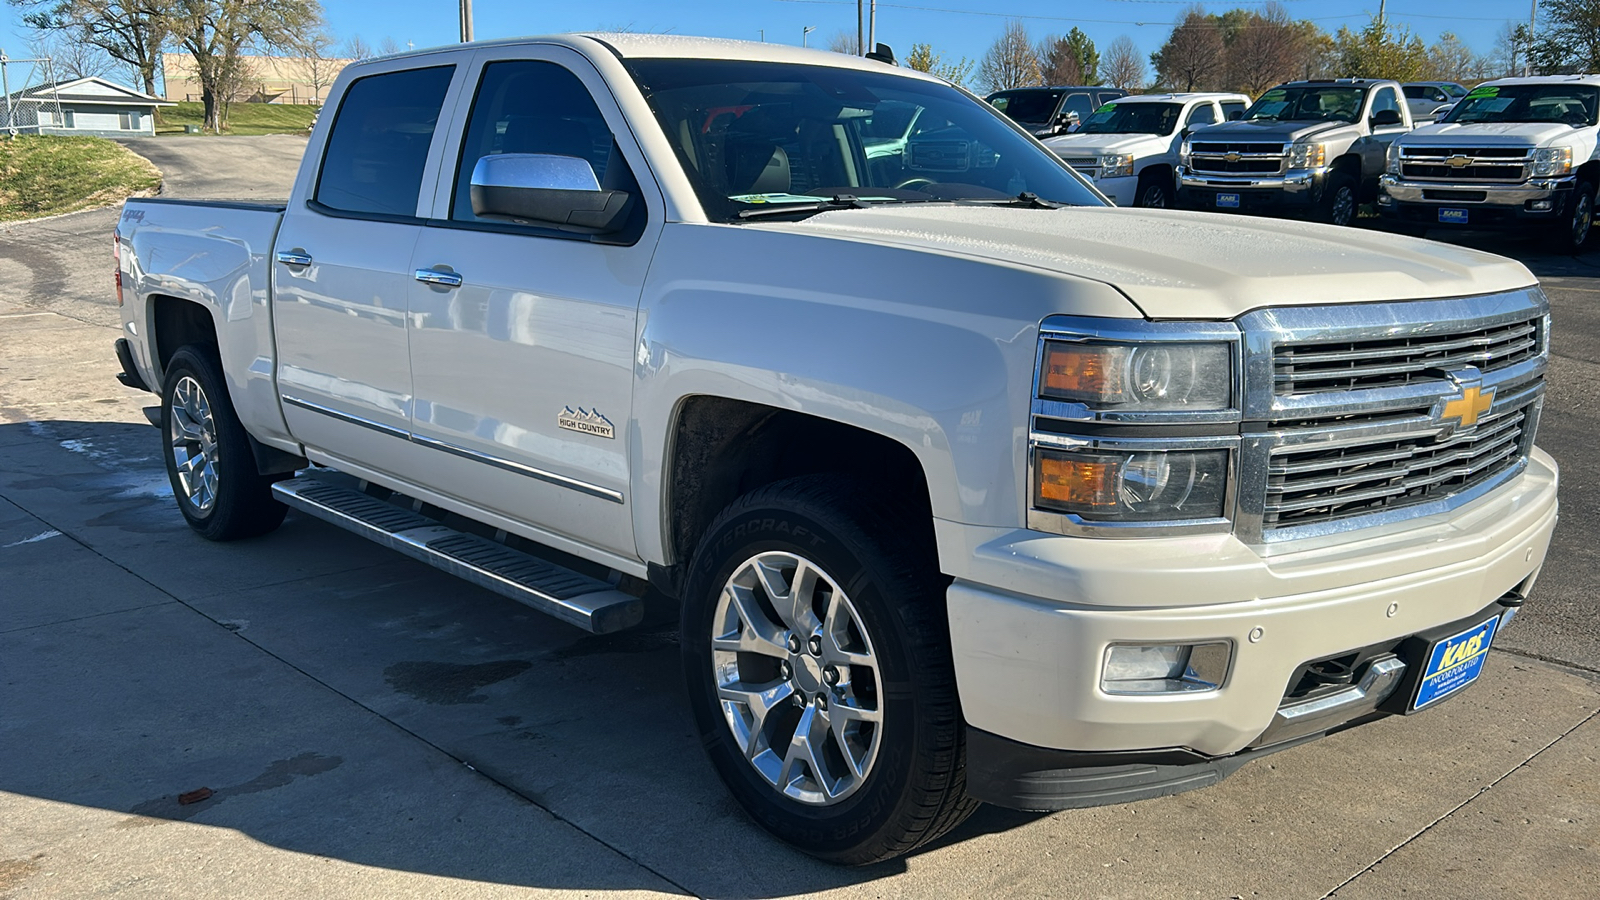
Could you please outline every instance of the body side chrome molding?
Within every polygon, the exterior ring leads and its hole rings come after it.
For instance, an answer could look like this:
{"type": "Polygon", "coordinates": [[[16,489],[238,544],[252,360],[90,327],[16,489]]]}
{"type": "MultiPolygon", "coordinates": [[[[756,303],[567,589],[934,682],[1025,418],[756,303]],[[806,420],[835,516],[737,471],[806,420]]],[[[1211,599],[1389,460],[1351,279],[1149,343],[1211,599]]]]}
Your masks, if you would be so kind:
{"type": "Polygon", "coordinates": [[[284,403],[429,448],[546,482],[618,504],[625,503],[624,493],[483,453],[379,423],[296,397],[285,394],[281,396],[284,403]]]}

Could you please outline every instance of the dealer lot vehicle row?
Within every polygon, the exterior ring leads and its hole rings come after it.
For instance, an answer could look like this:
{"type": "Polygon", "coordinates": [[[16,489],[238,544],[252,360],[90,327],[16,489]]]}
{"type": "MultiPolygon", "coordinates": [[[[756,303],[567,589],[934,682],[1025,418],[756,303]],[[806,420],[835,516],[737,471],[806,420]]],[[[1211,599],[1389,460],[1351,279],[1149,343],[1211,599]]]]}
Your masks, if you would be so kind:
{"type": "MultiPolygon", "coordinates": [[[[1557,516],[1557,464],[1535,445],[1550,348],[1548,300],[1522,264],[1460,247],[1320,225],[1120,209],[1000,112],[932,77],[834,53],[663,36],[602,35],[473,44],[359,63],[343,70],[284,206],[131,200],[116,229],[123,381],[160,394],[163,452],[179,508],[195,531],[216,541],[265,534],[293,507],[598,634],[637,625],[649,587],[680,601],[681,658],[698,735],[723,782],[759,825],[822,859],[860,864],[908,853],[954,827],[981,802],[1054,810],[1159,796],[1211,783],[1252,759],[1334,730],[1465,701],[1498,632],[1531,598],[1557,516]]],[[[1349,143],[1381,169],[1388,126],[1410,122],[1395,84],[1336,84],[1270,91],[1256,106],[1373,113],[1349,143]]],[[[1156,113],[1168,149],[1174,120],[1235,101],[1202,97],[1156,113]]]]}

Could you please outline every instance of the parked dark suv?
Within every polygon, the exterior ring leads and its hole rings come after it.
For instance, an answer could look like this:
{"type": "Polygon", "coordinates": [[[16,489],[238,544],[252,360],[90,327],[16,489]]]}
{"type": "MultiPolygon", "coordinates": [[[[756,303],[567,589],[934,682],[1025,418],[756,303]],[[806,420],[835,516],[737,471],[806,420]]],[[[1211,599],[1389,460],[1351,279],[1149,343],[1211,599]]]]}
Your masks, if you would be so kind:
{"type": "Polygon", "coordinates": [[[1094,111],[1109,101],[1128,95],[1125,90],[1099,86],[1059,86],[1010,89],[993,93],[986,98],[988,102],[1040,138],[1065,133],[1077,122],[1087,118],[1094,111]]]}

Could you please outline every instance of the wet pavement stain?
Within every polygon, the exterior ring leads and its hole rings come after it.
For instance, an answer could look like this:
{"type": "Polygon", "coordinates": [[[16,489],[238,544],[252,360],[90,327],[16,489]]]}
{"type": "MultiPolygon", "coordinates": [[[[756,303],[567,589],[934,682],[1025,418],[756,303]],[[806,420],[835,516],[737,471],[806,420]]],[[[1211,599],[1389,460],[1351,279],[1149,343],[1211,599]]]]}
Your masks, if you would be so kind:
{"type": "Polygon", "coordinates": [[[385,681],[395,690],[432,704],[448,705],[485,702],[486,697],[475,694],[479,689],[514,677],[531,668],[533,663],[523,660],[504,660],[477,664],[458,664],[423,661],[411,661],[396,663],[385,670],[385,681]]]}
{"type": "Polygon", "coordinates": [[[320,775],[339,767],[343,762],[342,757],[306,752],[291,758],[273,762],[259,775],[241,784],[214,789],[208,798],[188,804],[180,804],[178,794],[168,795],[141,803],[129,810],[131,815],[173,820],[188,820],[203,811],[214,807],[231,797],[252,794],[287,786],[297,778],[320,775]]]}

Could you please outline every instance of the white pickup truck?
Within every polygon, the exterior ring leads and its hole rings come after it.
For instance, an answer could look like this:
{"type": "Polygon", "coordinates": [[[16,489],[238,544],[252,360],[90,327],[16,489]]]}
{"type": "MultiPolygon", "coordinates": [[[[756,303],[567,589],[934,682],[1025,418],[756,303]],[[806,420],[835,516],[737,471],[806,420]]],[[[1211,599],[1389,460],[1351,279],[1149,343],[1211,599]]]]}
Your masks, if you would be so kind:
{"type": "Polygon", "coordinates": [[[1123,97],[1105,104],[1084,119],[1073,133],[1045,139],[1044,145],[1093,182],[1099,190],[1118,205],[1163,208],[1174,205],[1176,194],[1176,174],[1182,142],[1194,129],[1239,118],[1251,103],[1247,95],[1226,93],[1169,93],[1123,97]]]}
{"type": "Polygon", "coordinates": [[[1459,100],[1439,122],[1401,136],[1388,148],[1386,172],[1379,182],[1378,210],[1388,219],[1416,228],[1547,229],[1561,247],[1576,252],[1589,240],[1600,173],[1600,75],[1513,77],[1484,83],[1459,100]]]}
{"type": "Polygon", "coordinates": [[[270,532],[292,506],[596,633],[630,627],[648,590],[676,598],[691,711],[713,766],[756,823],[821,858],[857,864],[905,853],[949,829],[982,801],[1040,811],[1165,795],[1214,782],[1255,757],[1376,718],[1430,709],[1474,681],[1494,636],[1533,588],[1557,517],[1557,465],[1534,445],[1548,358],[1548,301],[1522,265],[1468,249],[1320,225],[1110,207],[1084,180],[991,106],[937,79],[875,61],[772,45],[618,33],[470,44],[357,63],[342,71],[285,206],[131,200],[116,227],[123,382],[159,393],[163,449],[181,512],[204,538],[223,540],[270,532]],[[869,161],[862,137],[881,110],[917,124],[908,150],[869,161]]]}

